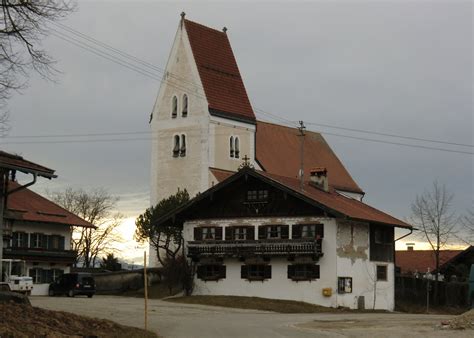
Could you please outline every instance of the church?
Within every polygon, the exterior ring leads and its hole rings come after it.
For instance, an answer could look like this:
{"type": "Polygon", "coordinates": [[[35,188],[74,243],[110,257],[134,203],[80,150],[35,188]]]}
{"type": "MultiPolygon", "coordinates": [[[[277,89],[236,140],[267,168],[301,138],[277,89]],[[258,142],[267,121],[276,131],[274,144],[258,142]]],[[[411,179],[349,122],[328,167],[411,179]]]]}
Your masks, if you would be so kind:
{"type": "MultiPolygon", "coordinates": [[[[364,193],[332,150],[321,134],[257,120],[248,96],[225,28],[217,30],[186,19],[182,13],[161,86],[150,119],[152,133],[151,176],[151,201],[152,205],[184,188],[195,198],[183,207],[163,217],[160,221],[183,227],[186,254],[196,269],[194,294],[254,296],[298,300],[331,307],[394,309],[394,227],[411,230],[411,226],[361,202],[364,193]]],[[[150,249],[150,265],[157,266],[157,261],[150,249]]]]}

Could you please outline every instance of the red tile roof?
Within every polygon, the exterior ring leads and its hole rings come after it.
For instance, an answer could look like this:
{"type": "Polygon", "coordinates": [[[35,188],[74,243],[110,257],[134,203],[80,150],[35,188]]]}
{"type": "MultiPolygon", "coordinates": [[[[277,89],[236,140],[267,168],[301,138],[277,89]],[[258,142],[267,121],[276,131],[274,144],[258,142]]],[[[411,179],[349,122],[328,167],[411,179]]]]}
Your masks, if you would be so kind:
{"type": "Polygon", "coordinates": [[[40,176],[50,178],[57,177],[54,174],[54,170],[48,168],[32,162],[24,159],[24,158],[18,155],[12,154],[2,151],[0,151],[0,167],[5,167],[5,168],[18,170],[25,173],[35,173],[40,176]]]}
{"type": "MultiPolygon", "coordinates": [[[[41,222],[52,223],[71,226],[89,227],[93,227],[95,226],[72,213],[64,209],[51,201],[28,189],[23,189],[7,196],[7,211],[5,214],[5,218],[9,219],[36,222],[41,222]]],[[[9,181],[9,191],[20,186],[18,183],[9,181]]]]}
{"type": "MultiPolygon", "coordinates": [[[[330,192],[326,192],[311,185],[305,180],[303,192],[300,189],[300,183],[299,179],[282,176],[260,171],[255,172],[273,181],[278,183],[291,190],[308,198],[314,202],[337,213],[344,215],[354,220],[371,222],[405,228],[412,228],[410,225],[387,214],[364,203],[354,199],[346,197],[338,193],[332,188],[330,192]]],[[[217,180],[221,181],[230,177],[235,173],[214,168],[210,168],[210,170],[217,180]]]]}
{"type": "Polygon", "coordinates": [[[191,47],[208,103],[211,114],[227,116],[251,121],[255,121],[255,116],[251,105],[232,50],[227,34],[221,31],[216,30],[188,20],[184,20],[185,29],[188,35],[191,47]]]}
{"type": "MultiPolygon", "coordinates": [[[[265,122],[257,121],[256,142],[256,158],[266,172],[278,175],[297,178],[300,167],[300,137],[297,129],[265,122]]],[[[339,190],[359,193],[363,193],[362,189],[358,186],[344,166],[329,146],[321,134],[307,130],[304,143],[304,173],[305,179],[309,179],[310,170],[315,167],[323,167],[327,169],[329,185],[339,190]]]]}
{"type": "MultiPolygon", "coordinates": [[[[433,250],[408,250],[406,251],[396,251],[395,258],[396,266],[401,268],[401,274],[408,274],[417,272],[422,273],[427,273],[428,267],[432,273],[436,269],[435,256],[433,250]]],[[[440,250],[440,267],[458,255],[465,251],[463,250],[440,250]]]]}

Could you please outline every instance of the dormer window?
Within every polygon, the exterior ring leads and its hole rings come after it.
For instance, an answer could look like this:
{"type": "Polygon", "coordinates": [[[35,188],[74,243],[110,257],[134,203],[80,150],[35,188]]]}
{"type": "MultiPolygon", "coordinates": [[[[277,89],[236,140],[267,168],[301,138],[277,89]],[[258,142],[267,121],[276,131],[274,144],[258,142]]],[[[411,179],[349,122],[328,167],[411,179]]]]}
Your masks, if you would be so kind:
{"type": "Polygon", "coordinates": [[[172,118],[176,118],[177,117],[178,105],[178,100],[176,96],[173,96],[172,101],[172,118]]]}
{"type": "Polygon", "coordinates": [[[173,157],[177,157],[179,156],[180,148],[180,139],[179,135],[175,135],[174,138],[173,156],[173,157]]]}
{"type": "Polygon", "coordinates": [[[184,157],[186,154],[186,138],[184,134],[182,134],[181,137],[180,154],[181,157],[184,157]]]}
{"type": "Polygon", "coordinates": [[[232,135],[230,138],[230,157],[233,158],[234,158],[234,139],[232,135]]]}
{"type": "Polygon", "coordinates": [[[182,117],[187,117],[188,111],[188,97],[185,93],[183,96],[183,104],[182,113],[182,117]]]}

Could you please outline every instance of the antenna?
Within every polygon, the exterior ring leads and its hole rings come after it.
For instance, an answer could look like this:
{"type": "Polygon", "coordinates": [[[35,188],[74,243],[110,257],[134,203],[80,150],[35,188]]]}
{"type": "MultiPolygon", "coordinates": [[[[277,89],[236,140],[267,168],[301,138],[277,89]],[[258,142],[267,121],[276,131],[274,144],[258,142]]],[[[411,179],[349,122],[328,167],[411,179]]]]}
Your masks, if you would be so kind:
{"type": "Polygon", "coordinates": [[[305,130],[306,128],[303,121],[299,121],[299,125],[301,125],[296,129],[298,129],[300,133],[298,136],[301,137],[301,141],[300,166],[299,174],[300,182],[300,189],[303,190],[304,186],[304,150],[305,130]]]}

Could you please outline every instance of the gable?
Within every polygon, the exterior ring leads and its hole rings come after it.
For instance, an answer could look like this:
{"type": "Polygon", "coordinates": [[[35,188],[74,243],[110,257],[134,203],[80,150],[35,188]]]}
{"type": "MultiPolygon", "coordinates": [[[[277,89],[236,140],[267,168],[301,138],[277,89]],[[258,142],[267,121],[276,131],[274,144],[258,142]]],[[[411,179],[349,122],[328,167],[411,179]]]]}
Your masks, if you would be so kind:
{"type": "Polygon", "coordinates": [[[188,20],[184,20],[184,24],[186,29],[194,58],[209,106],[209,111],[211,115],[219,116],[249,122],[255,122],[255,116],[252,108],[229,41],[227,34],[188,20]]]}
{"type": "MultiPolygon", "coordinates": [[[[256,159],[267,173],[296,178],[300,168],[300,152],[301,142],[298,130],[295,128],[291,128],[265,122],[257,121],[256,140],[256,159]]],[[[314,167],[323,167],[327,169],[329,182],[330,186],[339,190],[363,194],[362,190],[353,179],[347,170],[329,146],[321,134],[308,131],[307,130],[304,143],[304,172],[305,180],[309,179],[310,169],[314,167]]]]}

